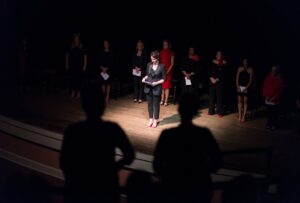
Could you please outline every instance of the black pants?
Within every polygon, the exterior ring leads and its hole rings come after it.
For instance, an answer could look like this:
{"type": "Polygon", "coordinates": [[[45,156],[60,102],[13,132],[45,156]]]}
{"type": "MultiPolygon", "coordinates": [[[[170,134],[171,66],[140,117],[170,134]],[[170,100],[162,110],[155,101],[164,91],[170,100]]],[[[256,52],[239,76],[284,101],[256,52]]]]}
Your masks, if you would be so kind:
{"type": "Polygon", "coordinates": [[[213,85],[212,84],[210,85],[209,98],[209,112],[210,114],[214,114],[215,112],[215,104],[216,106],[216,113],[221,114],[223,114],[223,106],[224,84],[220,83],[213,85]]]}
{"type": "Polygon", "coordinates": [[[153,93],[150,89],[150,91],[147,95],[148,108],[149,118],[151,118],[158,119],[159,117],[160,107],[161,95],[153,95],[153,93]]]}
{"type": "Polygon", "coordinates": [[[142,78],[141,77],[133,76],[134,88],[134,99],[141,100],[142,100],[143,92],[143,86],[141,80],[142,78]]]}
{"type": "Polygon", "coordinates": [[[276,127],[279,113],[279,106],[277,105],[267,105],[267,126],[272,127],[276,127]]]}

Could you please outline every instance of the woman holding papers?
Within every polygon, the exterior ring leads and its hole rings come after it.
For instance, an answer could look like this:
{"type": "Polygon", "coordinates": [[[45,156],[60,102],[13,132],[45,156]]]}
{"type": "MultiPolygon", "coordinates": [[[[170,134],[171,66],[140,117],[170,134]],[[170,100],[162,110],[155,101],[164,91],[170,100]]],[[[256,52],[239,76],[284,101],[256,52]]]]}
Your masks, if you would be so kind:
{"type": "Polygon", "coordinates": [[[146,93],[147,97],[148,106],[149,120],[148,127],[156,128],[158,124],[159,115],[160,109],[160,103],[162,91],[162,84],[166,79],[167,77],[165,68],[164,64],[159,63],[159,53],[158,51],[155,51],[151,52],[151,62],[147,64],[146,75],[142,80],[143,83],[145,83],[144,92],[146,93]]]}
{"type": "Polygon", "coordinates": [[[242,66],[238,68],[236,76],[236,83],[238,99],[238,120],[241,122],[245,122],[245,117],[247,112],[248,104],[248,88],[251,86],[253,77],[253,69],[249,66],[248,61],[247,59],[243,59],[243,64],[242,66]]]}
{"type": "Polygon", "coordinates": [[[146,54],[144,50],[144,45],[142,41],[140,39],[137,43],[136,47],[136,51],[133,53],[132,58],[132,70],[134,89],[134,102],[138,102],[141,103],[143,98],[143,91],[142,86],[143,88],[142,81],[142,76],[144,75],[147,64],[147,58],[146,54]]]}
{"type": "Polygon", "coordinates": [[[113,54],[110,48],[110,44],[108,40],[104,40],[103,45],[103,50],[100,54],[100,77],[102,81],[102,89],[104,93],[106,103],[108,102],[110,93],[111,83],[111,77],[114,59],[113,56],[113,54]]]}
{"type": "Polygon", "coordinates": [[[197,94],[198,85],[199,81],[198,77],[199,63],[199,57],[195,52],[195,51],[194,47],[191,47],[190,46],[188,55],[184,61],[182,67],[183,80],[182,81],[182,93],[190,93],[197,94]]]}

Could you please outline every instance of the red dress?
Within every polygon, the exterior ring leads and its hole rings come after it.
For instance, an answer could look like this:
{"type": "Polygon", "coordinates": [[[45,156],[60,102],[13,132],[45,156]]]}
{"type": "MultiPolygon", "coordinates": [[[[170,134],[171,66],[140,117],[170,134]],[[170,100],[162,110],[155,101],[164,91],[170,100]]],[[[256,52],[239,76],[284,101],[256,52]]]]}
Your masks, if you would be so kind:
{"type": "MultiPolygon", "coordinates": [[[[164,49],[160,51],[160,63],[161,63],[165,65],[166,72],[168,70],[171,64],[171,59],[173,55],[174,57],[174,52],[170,49],[164,49]]],[[[162,87],[163,89],[167,89],[171,88],[172,84],[172,69],[167,75],[167,79],[162,85],[162,87]]]]}

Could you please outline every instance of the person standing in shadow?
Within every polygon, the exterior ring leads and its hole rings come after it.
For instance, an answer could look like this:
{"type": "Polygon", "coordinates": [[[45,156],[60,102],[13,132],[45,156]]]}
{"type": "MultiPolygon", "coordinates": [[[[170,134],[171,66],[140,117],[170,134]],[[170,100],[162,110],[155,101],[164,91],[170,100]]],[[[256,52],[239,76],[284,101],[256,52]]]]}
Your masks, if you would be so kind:
{"type": "Polygon", "coordinates": [[[86,84],[82,91],[81,97],[82,107],[86,114],[87,118],[86,120],[71,125],[65,130],[60,159],[60,165],[65,177],[65,202],[86,202],[84,203],[99,202],[116,203],[120,201],[119,191],[118,172],[124,165],[131,164],[135,157],[134,149],[123,130],[116,123],[106,122],[101,119],[105,108],[105,99],[100,85],[94,85],[86,84]],[[115,162],[115,150],[117,147],[121,150],[123,157],[115,162]]]}
{"type": "Polygon", "coordinates": [[[192,122],[193,117],[198,114],[198,100],[195,95],[188,93],[181,98],[179,105],[179,111],[181,118],[181,124],[177,127],[163,131],[159,138],[154,155],[153,168],[155,173],[160,179],[164,189],[164,193],[166,198],[166,202],[187,202],[191,203],[196,202],[210,202],[212,194],[212,181],[209,173],[216,171],[220,168],[222,160],[219,146],[211,133],[208,129],[196,126],[192,122]]]}

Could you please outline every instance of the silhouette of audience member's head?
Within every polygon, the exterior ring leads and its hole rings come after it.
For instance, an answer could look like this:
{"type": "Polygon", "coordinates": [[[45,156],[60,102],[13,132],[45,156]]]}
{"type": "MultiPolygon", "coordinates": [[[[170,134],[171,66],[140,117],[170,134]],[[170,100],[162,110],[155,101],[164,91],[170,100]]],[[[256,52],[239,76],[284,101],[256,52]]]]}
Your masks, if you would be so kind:
{"type": "Polygon", "coordinates": [[[242,175],[232,180],[225,188],[223,192],[223,202],[226,203],[238,203],[242,202],[245,203],[253,203],[257,202],[258,197],[258,193],[257,184],[255,180],[252,176],[248,175],[242,175]]]}
{"type": "Polygon", "coordinates": [[[104,96],[100,85],[94,84],[89,83],[84,85],[81,92],[81,101],[82,107],[86,114],[89,119],[99,119],[103,114],[105,109],[105,105],[104,96]]]}
{"type": "Polygon", "coordinates": [[[50,187],[46,181],[41,177],[37,175],[33,175],[27,176],[20,174],[15,174],[9,177],[8,177],[4,184],[3,193],[2,195],[1,195],[3,199],[0,199],[4,202],[13,203],[50,203],[51,201],[51,192],[50,187]]]}
{"type": "Polygon", "coordinates": [[[142,171],[137,171],[132,173],[129,177],[127,181],[126,189],[127,195],[127,202],[130,203],[147,203],[154,202],[153,199],[155,195],[154,194],[154,187],[151,176],[149,173],[142,171]]]}
{"type": "Polygon", "coordinates": [[[184,94],[183,94],[179,102],[179,108],[178,110],[181,117],[181,121],[184,123],[186,122],[190,122],[193,118],[195,116],[198,114],[199,101],[197,96],[194,94],[190,93],[186,93],[184,94]]]}

